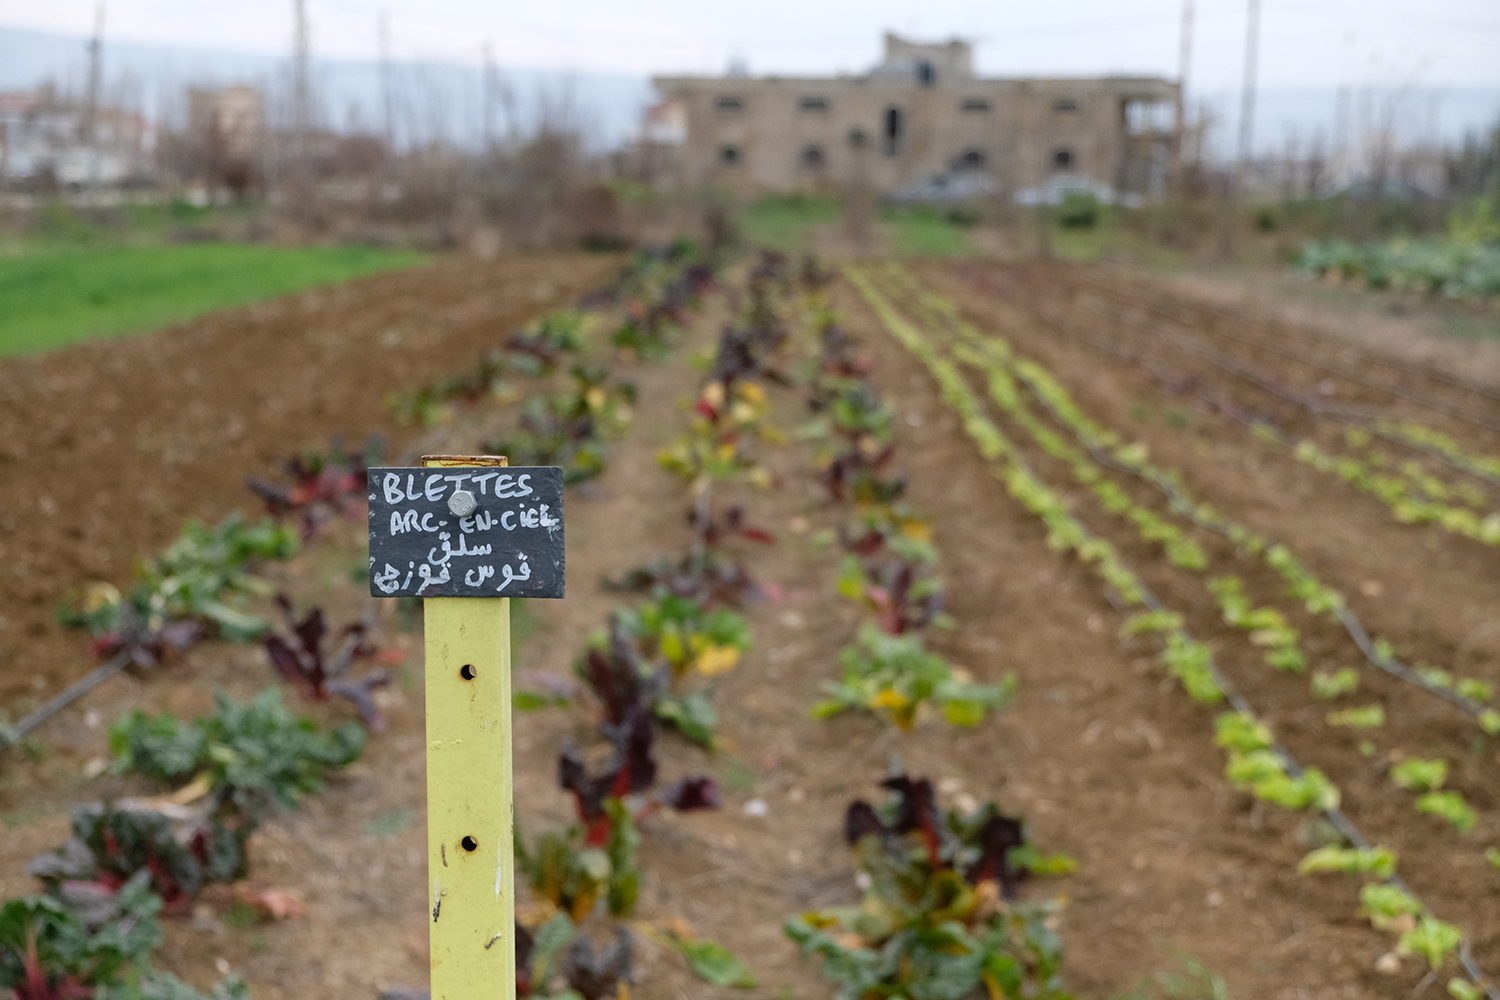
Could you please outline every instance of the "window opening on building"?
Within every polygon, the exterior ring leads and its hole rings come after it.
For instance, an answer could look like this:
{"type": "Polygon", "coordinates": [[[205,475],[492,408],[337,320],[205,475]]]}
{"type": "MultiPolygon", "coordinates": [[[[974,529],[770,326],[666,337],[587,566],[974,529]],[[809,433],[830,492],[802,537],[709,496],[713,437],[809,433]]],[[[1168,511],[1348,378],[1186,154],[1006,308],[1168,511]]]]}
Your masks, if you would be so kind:
{"type": "Polygon", "coordinates": [[[916,70],[916,74],[918,82],[921,86],[928,87],[932,86],[935,82],[936,76],[935,68],[931,62],[926,60],[922,60],[917,63],[916,70]]]}
{"type": "Polygon", "coordinates": [[[1157,133],[1168,133],[1173,129],[1175,108],[1171,102],[1157,101],[1129,100],[1124,103],[1124,115],[1126,130],[1129,134],[1138,135],[1157,133]]]}
{"type": "Polygon", "coordinates": [[[901,154],[904,129],[904,115],[900,108],[891,105],[885,113],[884,146],[886,155],[895,156],[901,154]]]}
{"type": "Polygon", "coordinates": [[[1053,151],[1051,158],[1052,165],[1055,170],[1066,171],[1073,169],[1075,164],[1075,158],[1071,149],[1065,148],[1060,148],[1053,151]]]}
{"type": "Polygon", "coordinates": [[[731,114],[741,112],[744,106],[741,97],[725,95],[716,98],[714,104],[715,110],[721,113],[731,114]]]}
{"type": "Polygon", "coordinates": [[[848,134],[848,141],[851,147],[855,149],[863,149],[868,141],[868,136],[864,129],[856,127],[850,130],[848,134]]]}
{"type": "Polygon", "coordinates": [[[991,110],[990,103],[986,98],[964,98],[960,105],[960,111],[967,113],[985,113],[991,110]]]}
{"type": "Polygon", "coordinates": [[[742,158],[741,152],[738,146],[730,144],[722,146],[719,152],[719,158],[721,163],[727,167],[739,167],[742,158]]]}
{"type": "Polygon", "coordinates": [[[1058,99],[1054,103],[1054,111],[1059,112],[1076,112],[1080,110],[1080,103],[1076,98],[1068,97],[1058,99]]]}
{"type": "Polygon", "coordinates": [[[829,108],[829,102],[826,97],[814,95],[802,97],[799,102],[799,109],[804,112],[815,113],[826,112],[829,108]]]}
{"type": "Polygon", "coordinates": [[[826,163],[826,158],[822,146],[816,144],[805,147],[800,154],[800,163],[803,169],[810,171],[819,171],[823,169],[826,163]]]}
{"type": "Polygon", "coordinates": [[[987,162],[987,158],[982,150],[975,148],[969,148],[958,155],[954,160],[952,166],[955,172],[970,172],[983,170],[987,162]]]}

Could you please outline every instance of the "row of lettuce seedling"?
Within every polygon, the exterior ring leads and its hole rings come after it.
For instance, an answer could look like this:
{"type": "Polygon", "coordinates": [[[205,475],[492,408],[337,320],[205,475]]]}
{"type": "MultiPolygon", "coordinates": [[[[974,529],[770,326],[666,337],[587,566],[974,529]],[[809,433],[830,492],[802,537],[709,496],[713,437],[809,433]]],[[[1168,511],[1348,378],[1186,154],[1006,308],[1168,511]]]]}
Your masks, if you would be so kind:
{"type": "MultiPolygon", "coordinates": [[[[1016,357],[1008,344],[997,338],[983,338],[928,292],[936,314],[951,320],[958,338],[953,355],[986,378],[992,400],[1049,454],[1068,463],[1076,480],[1088,488],[1106,511],[1136,523],[1144,540],[1160,544],[1170,563],[1195,572],[1207,568],[1208,555],[1178,528],[1134,504],[1125,492],[1103,475],[1101,465],[1131,471],[1164,487],[1173,501],[1172,511],[1191,526],[1211,526],[1234,541],[1242,555],[1261,555],[1287,584],[1287,594],[1303,600],[1309,613],[1339,621],[1374,665],[1404,681],[1415,684],[1473,715],[1488,735],[1500,730],[1500,713],[1487,705],[1494,693],[1489,684],[1430,667],[1409,668],[1394,661],[1388,640],[1370,638],[1340,595],[1320,583],[1285,546],[1274,544],[1189,498],[1176,475],[1152,467],[1140,445],[1129,445],[1086,420],[1063,388],[1033,361],[1016,357]],[[1089,448],[1089,456],[1064,441],[1027,410],[1017,387],[1027,386],[1057,422],[1089,448]]],[[[1226,623],[1246,632],[1253,643],[1263,648],[1265,663],[1279,670],[1301,673],[1309,666],[1299,643],[1300,635],[1275,608],[1253,606],[1239,578],[1219,575],[1206,581],[1226,623]]],[[[1417,793],[1416,809],[1445,818],[1464,834],[1473,829],[1478,816],[1459,791],[1442,788],[1448,772],[1447,761],[1411,758],[1390,769],[1393,783],[1417,793]]],[[[1312,693],[1323,700],[1356,692],[1360,678],[1353,667],[1313,673],[1312,693]]],[[[1384,708],[1378,704],[1329,712],[1329,724],[1367,729],[1384,725],[1384,708]]]]}
{"type": "MultiPolygon", "coordinates": [[[[246,889],[249,837],[266,818],[320,789],[328,772],[354,761],[365,747],[366,731],[384,728],[372,691],[389,680],[381,668],[355,675],[353,664],[374,655],[370,616],[333,632],[317,607],[297,617],[287,596],[276,594],[280,627],[254,607],[275,593],[275,585],[256,571],[259,564],[290,559],[334,516],[360,517],[366,494],[365,469],[381,456],[374,438],[361,454],[350,454],[336,444],[328,454],[299,456],[285,463],[283,480],[251,479],[250,486],[276,518],[252,525],[237,513],[213,528],[190,522],[177,542],[144,563],[126,593],[105,583],[85,586],[59,611],[63,623],[88,629],[103,667],[4,735],[17,743],[52,713],[119,669],[149,669],[206,639],[261,641],[277,674],[311,700],[347,697],[362,717],[325,732],[288,711],[275,687],[244,703],[219,692],[214,714],[187,724],[170,715],[127,714],[110,728],[111,771],[174,790],[165,801],[128,799],[75,808],[70,841],[30,864],[43,890],[0,906],[0,984],[25,1000],[56,1000],[84,996],[125,1000],[192,1000],[201,994],[151,964],[151,955],[161,940],[160,917],[189,913],[195,896],[211,883],[234,883],[242,904],[278,917],[297,905],[290,897],[246,889]]],[[[590,309],[624,312],[614,342],[660,336],[703,287],[702,271],[685,248],[635,258],[613,285],[583,301],[579,309],[556,312],[509,338],[504,352],[486,357],[491,370],[545,376],[564,354],[579,352],[590,309]]],[[[604,458],[593,433],[570,432],[564,446],[570,467],[598,471],[604,458]]],[[[248,996],[243,982],[231,975],[212,990],[215,1000],[248,996]]],[[[579,395],[596,411],[598,379],[590,373],[579,395]]]]}
{"type": "MultiPolygon", "coordinates": [[[[1044,451],[1071,464],[1075,477],[1090,487],[1103,509],[1134,522],[1146,541],[1158,543],[1174,565],[1199,571],[1207,565],[1194,550],[1172,545],[1178,530],[1157,521],[1130,517],[1132,502],[1064,442],[1025,411],[1016,389],[1018,383],[1046,387],[1036,393],[1058,413],[1078,414],[1079,420],[1058,422],[1075,431],[1086,425],[1064,392],[1034,363],[1020,359],[998,338],[980,337],[963,323],[952,306],[926,293],[929,318],[947,321],[919,330],[881,293],[871,273],[851,269],[848,275],[891,333],[927,367],[983,454],[1002,463],[998,472],[1010,493],[1047,525],[1049,545],[1078,554],[1112,588],[1123,611],[1135,609],[1121,630],[1126,634],[1160,634],[1163,638],[1162,661],[1194,699],[1210,704],[1228,700],[1234,709],[1216,721],[1217,741],[1230,753],[1225,772],[1232,783],[1264,800],[1290,808],[1322,810],[1346,842],[1314,850],[1300,865],[1304,872],[1343,871],[1374,879],[1361,892],[1362,907],[1375,926],[1398,932],[1397,952],[1422,956],[1436,972],[1460,947],[1463,932],[1429,912],[1396,873],[1395,852],[1369,843],[1339,809],[1339,791],[1319,770],[1299,765],[1216,668],[1209,648],[1186,633],[1183,616],[1162,606],[1106,540],[1093,536],[1068,510],[1062,499],[1033,473],[1017,447],[992,422],[960,369],[967,366],[984,378],[993,404],[1030,434],[1044,451]],[[959,335],[947,358],[940,346],[945,324],[959,335]]],[[[1294,631],[1271,609],[1251,608],[1237,579],[1222,577],[1210,584],[1227,621],[1256,635],[1272,667],[1305,670],[1294,631]]],[[[1472,812],[1456,793],[1439,790],[1447,775],[1446,762],[1414,760],[1392,769],[1393,782],[1422,793],[1425,810],[1443,815],[1462,830],[1472,825],[1472,812]]],[[[1343,606],[1337,595],[1318,584],[1283,547],[1267,560],[1288,580],[1289,590],[1323,611],[1343,606]]],[[[1092,427],[1093,444],[1110,449],[1118,464],[1139,469],[1149,467],[1143,450],[1092,427]]],[[[1462,1000],[1483,995],[1475,983],[1457,975],[1449,981],[1449,992],[1462,1000]]],[[[1199,506],[1241,545],[1256,537],[1199,506]]],[[[893,287],[914,290],[909,275],[887,273],[893,287]]],[[[1472,979],[1483,978],[1466,954],[1459,954],[1461,964],[1472,979]]],[[[1183,496],[1178,478],[1162,472],[1159,478],[1183,496]]],[[[1261,539],[1250,551],[1270,553],[1261,539]]],[[[1324,676],[1324,686],[1338,682],[1324,676]]]]}

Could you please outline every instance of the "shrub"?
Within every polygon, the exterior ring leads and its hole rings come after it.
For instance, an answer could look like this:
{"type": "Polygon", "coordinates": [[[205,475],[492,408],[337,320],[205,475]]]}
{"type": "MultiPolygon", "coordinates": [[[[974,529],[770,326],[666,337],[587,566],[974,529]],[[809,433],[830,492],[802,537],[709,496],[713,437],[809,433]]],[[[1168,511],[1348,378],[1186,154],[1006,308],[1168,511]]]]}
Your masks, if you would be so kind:
{"type": "Polygon", "coordinates": [[[1102,215],[1102,208],[1098,198],[1089,192],[1067,192],[1054,210],[1054,216],[1058,224],[1064,228],[1075,229],[1093,229],[1099,222],[1102,215]]]}

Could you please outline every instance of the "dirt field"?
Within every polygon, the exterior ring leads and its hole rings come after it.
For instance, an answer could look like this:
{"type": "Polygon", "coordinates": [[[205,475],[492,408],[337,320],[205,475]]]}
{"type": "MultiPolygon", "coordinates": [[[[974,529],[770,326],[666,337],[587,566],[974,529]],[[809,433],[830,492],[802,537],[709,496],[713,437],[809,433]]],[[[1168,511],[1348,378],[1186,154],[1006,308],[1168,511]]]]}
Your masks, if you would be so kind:
{"type": "MultiPolygon", "coordinates": [[[[1226,783],[1209,711],[1171,685],[1147,643],[1117,637],[1120,616],[1086,568],[1049,550],[1040,527],[1009,497],[921,371],[844,282],[830,298],[875,361],[874,380],[899,415],[897,464],[910,475],[909,500],[933,516],[956,628],[931,638],[933,648],[985,681],[1013,671],[1021,683],[1012,707],[971,731],[927,723],[900,737],[869,717],[807,718],[861,617],[833,588],[837,556],[812,551],[810,535],[839,524],[800,445],[767,454],[778,488],[745,495],[755,520],[777,532],[777,544],[745,551],[755,573],[785,595],[747,611],[757,645],[717,689],[724,753],[712,756],[670,739],[660,745],[666,779],[708,770],[727,792],[721,811],[652,817],[643,828],[641,919],[657,924],[678,916],[752,964],[762,984],[754,991],[717,991],[692,978],[680,958],[638,935],[637,996],[823,997],[830,990],[779,931],[790,913],[859,898],[840,826],[849,799],[872,796],[893,760],[940,783],[945,802],[969,795],[1025,816],[1036,844],[1077,857],[1078,873],[1024,890],[1067,895],[1062,925],[1068,984],[1082,997],[1116,996],[1190,952],[1220,974],[1236,999],[1408,996],[1426,972],[1414,958],[1377,972],[1391,941],[1358,915],[1357,880],[1295,873],[1310,845],[1308,817],[1260,805],[1226,783]]],[[[225,314],[154,336],[0,364],[0,590],[0,687],[13,718],[90,667],[84,637],[52,624],[63,592],[92,578],[124,582],[132,562],[174,538],[182,519],[257,508],[242,482],[295,450],[382,431],[400,448],[415,435],[394,426],[381,397],[461,367],[521,321],[605,279],[611,259],[525,257],[484,264],[456,261],[225,314]]],[[[1422,420],[1486,455],[1500,454],[1500,406],[1481,393],[1381,368],[1370,344],[1252,316],[1258,341],[1301,352],[1297,362],[1243,346],[1205,301],[1125,273],[1046,266],[957,264],[919,268],[919,278],[1053,372],[1093,419],[1140,439],[1204,501],[1293,549],[1407,656],[1500,684],[1500,564],[1495,550],[1436,528],[1398,525],[1376,500],[1304,465],[1202,402],[1209,389],[1276,415],[1287,429],[1335,443],[1338,426],[1238,381],[1149,332],[1170,322],[1121,298],[1145,299],[1220,347],[1275,370],[1283,384],[1352,404],[1422,420]],[[1476,424],[1332,375],[1313,362],[1351,367],[1478,418],[1476,424]],[[1128,348],[1183,376],[1166,381],[1118,353],[1128,348]]],[[[427,929],[420,631],[383,602],[383,636],[401,679],[381,697],[392,724],[326,793],[265,827],[252,842],[252,882],[299,892],[306,917],[245,928],[225,922],[227,897],[207,895],[191,919],[171,923],[161,964],[203,987],[233,967],[261,998],[373,998],[381,988],[425,983],[427,929]]],[[[1459,713],[1366,670],[1359,700],[1388,707],[1380,746],[1451,760],[1450,781],[1481,814],[1470,835],[1414,811],[1353,733],[1328,728],[1303,679],[1269,671],[1196,586],[1069,490],[1067,476],[1036,448],[1028,458],[1175,608],[1298,757],[1327,771],[1343,791],[1346,812],[1373,838],[1400,851],[1402,873],[1436,913],[1466,928],[1478,963],[1500,971],[1500,872],[1485,863],[1484,847],[1500,845],[1500,755],[1459,713]]],[[[613,446],[606,475],[569,498],[569,599],[525,605],[518,668],[566,674],[585,637],[620,600],[595,582],[684,545],[685,494],[653,456],[679,429],[702,374],[684,361],[709,350],[730,306],[714,294],[671,363],[616,365],[641,388],[633,432],[613,446]]],[[[0,768],[0,892],[30,892],[24,862],[65,838],[67,804],[124,790],[118,778],[83,778],[116,714],[133,707],[204,712],[215,684],[247,696],[273,677],[260,647],[207,644],[156,673],[112,681],[41,730],[35,758],[12,752],[0,768]]],[[[571,819],[572,801],[555,786],[562,742],[590,728],[582,712],[549,709],[517,716],[517,813],[528,834],[571,819]]],[[[364,524],[353,522],[275,574],[286,589],[346,622],[369,601],[349,574],[363,565],[364,524]]],[[[1355,665],[1344,634],[1284,602],[1316,666],[1355,665]]],[[[1265,596],[1278,591],[1264,567],[1204,538],[1216,562],[1265,596]]],[[[475,449],[482,415],[427,441],[434,452],[475,449]]],[[[773,390],[774,422],[791,431],[807,418],[799,390],[773,390]]],[[[1460,367],[1472,379],[1500,370],[1489,356],[1460,367]]]]}

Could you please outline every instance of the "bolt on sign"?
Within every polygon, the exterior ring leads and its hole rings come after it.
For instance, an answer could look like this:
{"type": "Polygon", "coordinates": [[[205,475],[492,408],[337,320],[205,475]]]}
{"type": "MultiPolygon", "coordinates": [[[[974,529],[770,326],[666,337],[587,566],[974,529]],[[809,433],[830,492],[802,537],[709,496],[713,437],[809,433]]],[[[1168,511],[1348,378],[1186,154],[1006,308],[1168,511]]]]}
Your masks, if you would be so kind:
{"type": "Polygon", "coordinates": [[[503,456],[424,456],[420,468],[370,468],[370,593],[376,597],[422,597],[425,639],[427,807],[432,999],[515,998],[515,953],[510,626],[509,597],[563,598],[565,567],[562,469],[553,467],[510,467],[503,456]]]}

